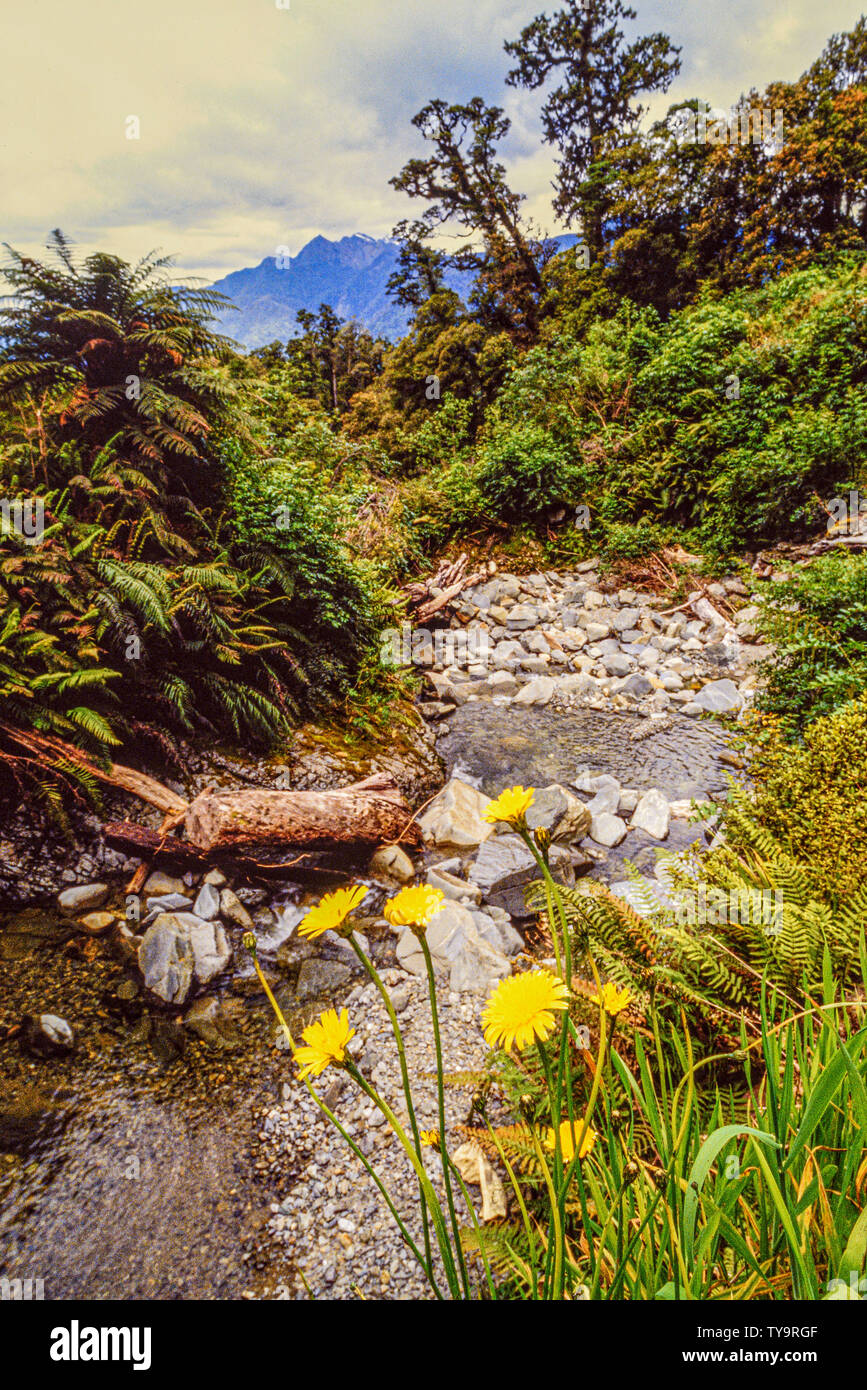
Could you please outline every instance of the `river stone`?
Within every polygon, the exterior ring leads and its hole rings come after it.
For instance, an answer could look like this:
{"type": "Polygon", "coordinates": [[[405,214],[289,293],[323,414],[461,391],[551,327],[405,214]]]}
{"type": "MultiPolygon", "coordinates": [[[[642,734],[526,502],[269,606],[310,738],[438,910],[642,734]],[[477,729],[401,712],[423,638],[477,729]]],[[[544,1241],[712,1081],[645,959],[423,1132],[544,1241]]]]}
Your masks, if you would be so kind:
{"type": "Polygon", "coordinates": [[[209,1046],[226,1050],[236,1047],[240,1041],[229,1009],[224,1002],[214,997],[203,997],[193,1002],[184,1016],[184,1026],[209,1046]]]}
{"type": "Polygon", "coordinates": [[[69,1023],[61,1017],[53,1014],[46,1013],[34,1016],[25,1015],[22,1021],[22,1040],[28,1051],[37,1056],[57,1056],[67,1054],[73,1050],[75,1043],[75,1034],[69,1023]]]}
{"type": "Polygon", "coordinates": [[[606,774],[591,779],[596,784],[592,789],[595,793],[586,808],[591,818],[605,813],[612,814],[617,812],[620,804],[621,790],[620,786],[616,779],[606,774]]]}
{"type": "Polygon", "coordinates": [[[516,694],[518,686],[514,676],[509,671],[503,670],[492,673],[488,680],[489,689],[492,695],[509,696],[516,694]]]}
{"type": "Polygon", "coordinates": [[[204,985],[221,972],[230,963],[232,953],[222,924],[203,921],[190,913],[164,913],[146,930],[139,947],[138,962],[146,987],[167,1003],[184,1003],[194,980],[204,985]]]}
{"type": "Polygon", "coordinates": [[[493,945],[508,957],[512,957],[525,949],[524,939],[512,925],[507,914],[500,909],[493,908],[485,912],[472,912],[473,918],[484,940],[493,945]]]}
{"type": "Polygon", "coordinates": [[[729,713],[739,709],[743,702],[743,698],[734,682],[728,678],[716,681],[708,682],[695,696],[694,701],[701,710],[717,713],[729,713]]]}
{"type": "Polygon", "coordinates": [[[626,823],[616,815],[604,811],[593,816],[591,821],[590,836],[596,843],[606,847],[611,848],[621,843],[627,832],[626,823]]]}
{"type": "Polygon", "coordinates": [[[162,921],[149,927],[140,941],[138,951],[138,964],[146,987],[166,1003],[183,1003],[189,993],[193,976],[193,955],[189,937],[169,926],[164,914],[162,921]]]}
{"type": "Polygon", "coordinates": [[[105,911],[91,912],[79,920],[79,924],[89,935],[100,935],[108,931],[117,919],[116,913],[105,911]]]}
{"type": "Polygon", "coordinates": [[[211,921],[217,918],[220,912],[221,900],[220,893],[217,887],[211,884],[203,884],[196,898],[193,910],[194,915],[206,921],[211,921]]]}
{"type": "Polygon", "coordinates": [[[514,639],[508,639],[498,642],[494,648],[491,660],[494,669],[513,670],[525,653],[525,649],[521,642],[514,639]]]}
{"type": "Polygon", "coordinates": [[[630,674],[622,683],[618,688],[618,693],[632,695],[637,697],[649,694],[654,688],[651,682],[647,677],[637,674],[630,674]]]}
{"type": "Polygon", "coordinates": [[[613,612],[609,620],[613,629],[619,632],[636,628],[642,617],[641,609],[633,607],[628,607],[617,611],[613,612]]]}
{"type": "Polygon", "coordinates": [[[458,901],[468,900],[477,904],[481,902],[481,889],[476,885],[470,883],[439,866],[428,868],[426,876],[427,883],[432,887],[442,892],[447,899],[458,901]]]}
{"type": "Polygon", "coordinates": [[[625,676],[630,673],[632,664],[629,657],[619,652],[603,655],[602,664],[607,674],[611,676],[625,676]]]}
{"type": "Polygon", "coordinates": [[[165,912],[184,911],[192,908],[193,900],[184,893],[172,892],[151,897],[147,899],[147,907],[151,920],[161,913],[165,912]]]}
{"type": "Polygon", "coordinates": [[[555,687],[554,681],[551,677],[537,676],[521,689],[514,699],[514,703],[522,705],[545,705],[549,703],[553,695],[555,687]]]}
{"type": "Polygon", "coordinates": [[[577,843],[587,834],[590,825],[591,813],[576,795],[560,784],[556,783],[535,792],[534,801],[526,816],[528,826],[532,829],[543,827],[549,830],[555,843],[577,843]]]}
{"type": "Polygon", "coordinates": [[[57,905],[62,910],[75,913],[101,908],[108,897],[109,887],[101,882],[81,885],[63,890],[57,897],[57,905]]]}
{"type": "Polygon", "coordinates": [[[145,897],[162,895],[172,893],[184,894],[185,885],[182,879],[172,877],[160,871],[154,871],[149,876],[144,885],[143,892],[145,897]]]}
{"type": "Polygon", "coordinates": [[[432,802],[418,823],[425,840],[429,843],[465,847],[475,847],[486,841],[493,831],[493,825],[481,819],[483,812],[490,803],[490,798],[456,778],[452,778],[432,802]]]}
{"type": "Polygon", "coordinates": [[[351,979],[352,971],[349,965],[338,961],[327,960],[320,958],[305,959],[301,965],[296,986],[296,993],[299,1001],[329,995],[338,991],[351,979]]]}
{"type": "MultiPolygon", "coordinates": [[[[507,977],[511,972],[509,961],[500,949],[491,945],[480,936],[471,913],[457,903],[446,903],[427,928],[426,937],[435,969],[449,971],[449,987],[456,992],[487,989],[496,981],[507,977]]],[[[406,929],[398,942],[396,950],[397,959],[404,969],[419,976],[426,974],[424,959],[417,940],[411,930],[406,929]]]]}
{"type": "Polygon", "coordinates": [[[525,630],[535,627],[539,621],[540,615],[536,607],[523,604],[516,604],[509,610],[505,624],[508,630],[525,630]]]}
{"type": "Polygon", "coordinates": [[[415,869],[412,861],[403,849],[398,845],[390,845],[378,849],[371,858],[369,869],[372,875],[382,875],[404,884],[409,882],[415,877],[415,869]]]}
{"type": "MultiPolygon", "coordinates": [[[[492,836],[480,849],[468,875],[470,882],[478,885],[484,896],[522,885],[539,876],[539,870],[535,859],[519,836],[512,834],[492,836]]],[[[550,852],[550,861],[552,868],[571,868],[572,861],[569,854],[563,846],[553,845],[550,852]]]]}
{"type": "Polygon", "coordinates": [[[660,840],[665,839],[669,833],[670,817],[669,803],[659,790],[654,788],[643,794],[640,799],[630,821],[631,828],[642,830],[654,838],[660,840]]]}
{"type": "Polygon", "coordinates": [[[252,918],[247,910],[233,891],[227,888],[220,892],[220,915],[227,921],[243,930],[251,930],[253,926],[252,918]]]}

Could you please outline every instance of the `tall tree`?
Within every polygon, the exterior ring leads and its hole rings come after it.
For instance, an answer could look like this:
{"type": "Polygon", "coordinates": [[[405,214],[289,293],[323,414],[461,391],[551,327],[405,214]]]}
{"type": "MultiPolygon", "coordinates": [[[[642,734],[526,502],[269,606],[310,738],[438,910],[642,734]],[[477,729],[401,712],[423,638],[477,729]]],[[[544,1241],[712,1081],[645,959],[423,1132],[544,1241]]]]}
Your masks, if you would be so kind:
{"type": "Polygon", "coordinates": [[[412,235],[417,243],[429,238],[439,227],[459,227],[467,240],[465,245],[442,262],[483,276],[488,292],[496,297],[498,280],[508,281],[509,295],[501,299],[501,314],[515,339],[532,339],[537,331],[538,307],[543,288],[540,266],[541,247],[520,215],[523,196],[510,189],[496,149],[510,129],[510,122],[500,107],[488,106],[477,96],[466,104],[450,105],[441,100],[431,101],[412,120],[432,147],[429,157],[411,159],[391,182],[393,187],[429,204],[421,218],[412,225],[412,235]]]}
{"type": "Polygon", "coordinates": [[[548,93],[542,109],[544,137],[560,151],[554,210],[569,226],[579,220],[592,252],[601,252],[605,203],[605,170],[597,165],[600,142],[613,134],[626,140],[633,136],[646,109],[637,99],[641,92],[666,91],[680,68],[679,51],[662,32],[645,35],[628,45],[618,21],[635,19],[637,13],[619,0],[568,0],[564,8],[552,16],[538,15],[505,50],[517,63],[507,76],[508,84],[536,90],[554,78],[558,84],[548,93]]]}

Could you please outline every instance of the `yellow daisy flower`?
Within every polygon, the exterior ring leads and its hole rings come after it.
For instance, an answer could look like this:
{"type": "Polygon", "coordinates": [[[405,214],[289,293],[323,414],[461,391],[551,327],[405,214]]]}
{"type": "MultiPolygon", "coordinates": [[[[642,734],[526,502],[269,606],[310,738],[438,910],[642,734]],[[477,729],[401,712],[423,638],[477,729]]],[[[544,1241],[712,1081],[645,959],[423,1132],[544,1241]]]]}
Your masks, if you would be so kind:
{"type": "Polygon", "coordinates": [[[342,925],[348,915],[361,903],[369,890],[365,885],[359,885],[348,889],[339,889],[327,894],[309,910],[299,927],[299,934],[311,939],[319,936],[329,929],[336,929],[342,925]]]}
{"type": "MultiPolygon", "coordinates": [[[[571,1162],[575,1155],[577,1142],[581,1135],[584,1125],[584,1120],[576,1117],[573,1122],[574,1130],[568,1119],[562,1122],[560,1126],[560,1143],[563,1160],[567,1163],[571,1162]]],[[[595,1131],[588,1127],[587,1131],[581,1143],[579,1158],[584,1159],[592,1149],[597,1137],[595,1131]]],[[[555,1150],[555,1134],[553,1129],[549,1129],[545,1142],[548,1149],[555,1150]]]]}
{"type": "Polygon", "coordinates": [[[419,1136],[422,1146],[435,1148],[437,1150],[441,1149],[441,1144],[439,1131],[437,1129],[428,1131],[420,1131],[419,1136]]]}
{"type": "Polygon", "coordinates": [[[482,1018],[485,1039],[490,1047],[501,1047],[509,1051],[515,1046],[522,1049],[535,1039],[545,1040],[555,1027],[555,1011],[562,1011],[567,1007],[568,991],[563,981],[549,971],[540,969],[507,978],[499,984],[486,1005],[482,1018]]]}
{"type": "Polygon", "coordinates": [[[394,897],[385,903],[384,912],[387,921],[392,925],[419,928],[427,927],[435,914],[439,912],[445,900],[442,891],[426,884],[404,888],[394,897]]]}
{"type": "Polygon", "coordinates": [[[489,822],[506,822],[513,826],[523,823],[527,811],[534,801],[534,790],[516,786],[505,790],[487,806],[483,814],[483,819],[489,822]]]}
{"type": "Polygon", "coordinates": [[[591,1002],[602,1007],[611,1017],[615,1017],[629,1006],[632,997],[628,989],[624,988],[618,990],[617,986],[610,981],[603,986],[602,995],[597,994],[591,997],[591,1002]]]}
{"type": "Polygon", "coordinates": [[[298,1046],[294,1057],[300,1068],[299,1076],[303,1079],[309,1076],[318,1076],[330,1066],[343,1064],[346,1049],[356,1030],[349,1027],[348,1011],[344,1007],[339,1016],[334,1009],[326,1010],[318,1020],[303,1030],[302,1037],[306,1046],[298,1046]]]}

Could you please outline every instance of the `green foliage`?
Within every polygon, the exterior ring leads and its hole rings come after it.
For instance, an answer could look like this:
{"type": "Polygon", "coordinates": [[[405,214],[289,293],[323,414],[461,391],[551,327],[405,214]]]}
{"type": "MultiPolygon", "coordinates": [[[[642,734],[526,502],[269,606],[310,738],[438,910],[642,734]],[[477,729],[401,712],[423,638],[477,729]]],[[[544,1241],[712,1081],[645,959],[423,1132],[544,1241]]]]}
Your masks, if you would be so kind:
{"type": "Polygon", "coordinates": [[[793,734],[861,694],[867,684],[867,562],[860,556],[834,551],[818,557],[809,567],[794,571],[784,583],[776,584],[761,604],[760,628],[775,647],[774,659],[766,664],[766,683],[759,697],[760,707],[778,716],[793,734]]]}
{"type": "Polygon", "coordinates": [[[867,701],[863,695],[807,726],[801,744],[787,742],[784,725],[774,720],[754,730],[750,770],[754,788],[753,797],[735,796],[726,811],[726,833],[730,843],[740,851],[759,830],[772,836],[788,855],[797,859],[813,894],[843,913],[855,900],[863,884],[867,839],[867,701]]]}
{"type": "Polygon", "coordinates": [[[557,504],[575,504],[583,497],[587,479],[580,457],[576,459],[550,432],[538,426],[530,424],[503,429],[484,444],[475,480],[483,505],[494,514],[512,520],[535,515],[557,504]]]}

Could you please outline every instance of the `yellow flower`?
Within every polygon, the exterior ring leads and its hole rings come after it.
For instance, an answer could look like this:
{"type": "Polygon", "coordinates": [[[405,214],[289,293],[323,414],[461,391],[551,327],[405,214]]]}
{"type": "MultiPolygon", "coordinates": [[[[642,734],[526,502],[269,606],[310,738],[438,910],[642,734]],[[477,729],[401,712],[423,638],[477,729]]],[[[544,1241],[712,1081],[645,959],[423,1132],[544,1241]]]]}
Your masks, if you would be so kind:
{"type": "Polygon", "coordinates": [[[611,1017],[615,1017],[629,1006],[632,997],[628,989],[624,988],[620,990],[611,982],[607,982],[603,988],[601,997],[597,994],[591,997],[591,1002],[604,1008],[611,1017]]]}
{"type": "Polygon", "coordinates": [[[444,902],[444,893],[427,884],[404,888],[384,905],[384,914],[388,922],[396,926],[426,927],[434,915],[439,912],[444,902]]]}
{"type": "Polygon", "coordinates": [[[350,912],[359,905],[368,892],[368,888],[362,884],[348,889],[339,889],[327,894],[309,910],[299,927],[299,932],[303,937],[316,938],[328,930],[340,927],[350,912]]]}
{"type": "Polygon", "coordinates": [[[439,1151],[441,1147],[440,1135],[438,1130],[431,1130],[429,1131],[420,1131],[419,1136],[422,1146],[431,1147],[439,1151]]]}
{"type": "Polygon", "coordinates": [[[567,1007],[568,991],[562,980],[546,970],[536,970],[502,980],[486,1005],[482,1018],[485,1039],[490,1047],[523,1048],[536,1038],[542,1040],[548,1037],[555,1025],[554,1011],[563,1010],[567,1007]]]}
{"type": "Polygon", "coordinates": [[[489,822],[504,821],[514,826],[523,822],[529,807],[533,804],[534,790],[516,786],[505,790],[487,806],[483,814],[483,819],[489,822]]]}
{"type": "Polygon", "coordinates": [[[294,1057],[300,1068],[299,1077],[318,1076],[330,1065],[341,1065],[349,1042],[356,1032],[349,1027],[348,1012],[344,1007],[339,1016],[334,1009],[326,1010],[318,1020],[304,1029],[302,1036],[306,1046],[298,1046],[294,1057]]]}
{"type": "MultiPolygon", "coordinates": [[[[564,1162],[570,1163],[575,1155],[577,1142],[581,1135],[584,1125],[584,1120],[576,1117],[573,1122],[574,1130],[568,1119],[562,1122],[560,1126],[560,1141],[561,1151],[564,1162]]],[[[581,1142],[579,1158],[583,1159],[591,1152],[597,1136],[595,1132],[589,1127],[581,1142]]],[[[553,1129],[549,1129],[546,1140],[546,1147],[552,1151],[555,1147],[555,1134],[553,1129]]]]}

